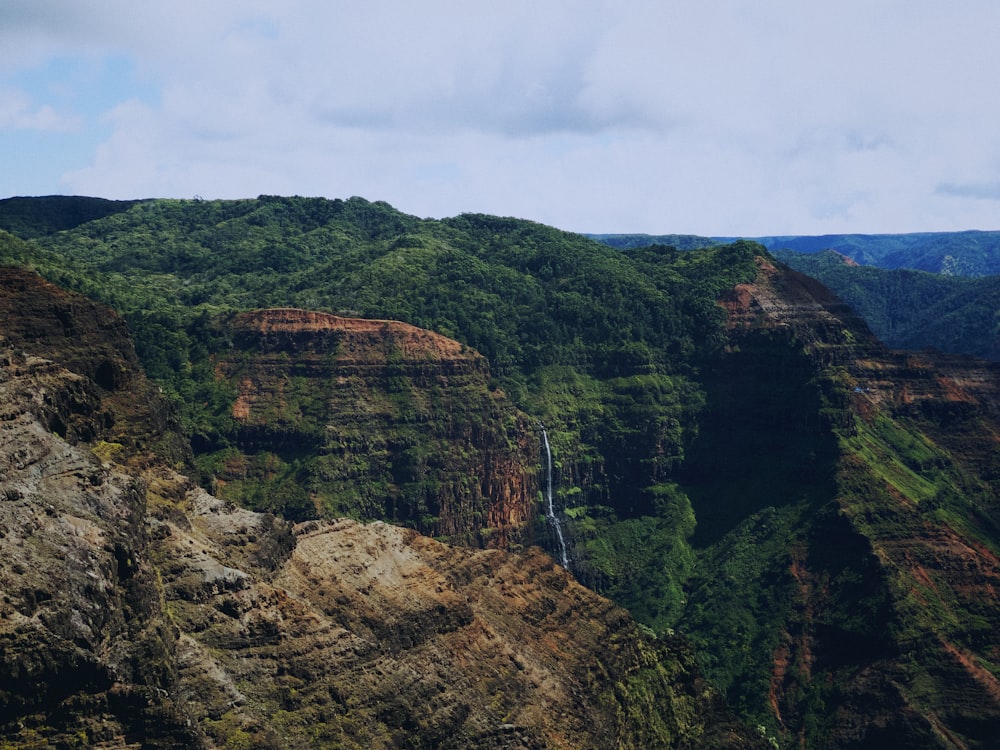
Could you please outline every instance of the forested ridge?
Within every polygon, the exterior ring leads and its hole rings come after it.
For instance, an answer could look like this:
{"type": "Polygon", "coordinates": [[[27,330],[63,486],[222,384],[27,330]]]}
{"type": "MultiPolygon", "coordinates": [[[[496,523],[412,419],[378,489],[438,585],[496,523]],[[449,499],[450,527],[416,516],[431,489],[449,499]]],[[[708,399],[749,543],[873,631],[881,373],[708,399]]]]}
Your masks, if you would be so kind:
{"type": "Polygon", "coordinates": [[[1000,276],[994,275],[974,278],[901,268],[887,269],[847,264],[842,255],[832,251],[808,255],[791,251],[775,251],[776,256],[791,266],[820,280],[833,290],[859,313],[879,337],[891,346],[904,349],[931,347],[947,352],[968,354],[995,360],[1000,359],[1000,276]]]}
{"type": "MultiPolygon", "coordinates": [[[[786,264],[823,282],[851,305],[881,339],[893,347],[908,349],[934,348],[944,352],[961,353],[998,360],[1000,351],[1000,232],[967,231],[963,232],[868,235],[780,236],[753,238],[786,264]]],[[[593,239],[617,248],[635,248],[666,244],[686,249],[709,246],[734,240],[683,235],[660,235],[620,234],[616,235],[590,235],[593,239]]]]}

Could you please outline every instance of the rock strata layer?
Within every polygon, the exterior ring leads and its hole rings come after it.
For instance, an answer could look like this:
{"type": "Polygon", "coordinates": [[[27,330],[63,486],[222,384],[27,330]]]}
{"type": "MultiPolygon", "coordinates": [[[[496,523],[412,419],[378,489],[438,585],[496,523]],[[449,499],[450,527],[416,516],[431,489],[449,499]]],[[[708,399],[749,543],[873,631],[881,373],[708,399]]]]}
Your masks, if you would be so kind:
{"type": "MultiPolygon", "coordinates": [[[[247,481],[259,488],[268,473],[257,468],[270,462],[270,474],[294,473],[297,486],[308,488],[309,497],[296,512],[300,517],[348,515],[361,518],[384,518],[431,535],[478,546],[505,547],[524,539],[529,522],[537,515],[539,437],[527,417],[514,409],[501,392],[491,389],[485,359],[451,339],[401,322],[355,319],[295,309],[272,309],[237,315],[228,326],[234,347],[218,354],[216,373],[237,391],[232,413],[238,426],[235,441],[239,454],[230,453],[213,468],[221,496],[244,499],[247,481]]],[[[281,495],[280,485],[273,483],[275,495],[281,495]]]]}
{"type": "MultiPolygon", "coordinates": [[[[760,399],[768,380],[785,384],[762,406],[731,411],[758,414],[754,428],[763,436],[778,429],[784,439],[772,449],[771,460],[786,450],[793,473],[826,479],[814,483],[814,511],[788,552],[785,582],[792,601],[775,647],[770,692],[772,711],[787,734],[802,741],[811,730],[803,724],[806,700],[837,700],[821,733],[828,747],[893,746],[967,748],[991,747],[1000,718],[1000,685],[994,665],[1000,652],[1000,563],[995,536],[1000,524],[1000,367],[993,363],[930,351],[916,353],[887,350],[843,303],[815,281],[761,258],[756,282],[739,286],[721,301],[727,311],[731,351],[723,359],[720,391],[760,399]],[[811,400],[821,419],[799,424],[788,419],[796,399],[811,400]],[[801,356],[760,358],[760,351],[782,351],[771,342],[795,342],[801,356]]],[[[778,506],[787,499],[772,495],[766,502],[778,506]]]]}

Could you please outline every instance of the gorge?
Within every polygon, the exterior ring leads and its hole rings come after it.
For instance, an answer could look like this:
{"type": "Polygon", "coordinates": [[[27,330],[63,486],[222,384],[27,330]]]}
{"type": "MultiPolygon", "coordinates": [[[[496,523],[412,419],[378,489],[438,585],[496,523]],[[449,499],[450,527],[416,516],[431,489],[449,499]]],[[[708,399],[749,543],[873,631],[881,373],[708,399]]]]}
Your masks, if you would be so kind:
{"type": "Polygon", "coordinates": [[[91,742],[202,746],[707,747],[990,747],[1000,715],[997,678],[1000,574],[998,365],[963,356],[889,351],[842,301],[749,241],[687,251],[664,247],[614,249],[531,222],[473,214],[437,221],[406,216],[381,203],[262,196],[248,201],[139,201],[45,226],[46,199],[37,199],[32,240],[0,234],[3,286],[5,419],[2,649],[4,729],[15,742],[42,746],[83,734],[91,742]]]}

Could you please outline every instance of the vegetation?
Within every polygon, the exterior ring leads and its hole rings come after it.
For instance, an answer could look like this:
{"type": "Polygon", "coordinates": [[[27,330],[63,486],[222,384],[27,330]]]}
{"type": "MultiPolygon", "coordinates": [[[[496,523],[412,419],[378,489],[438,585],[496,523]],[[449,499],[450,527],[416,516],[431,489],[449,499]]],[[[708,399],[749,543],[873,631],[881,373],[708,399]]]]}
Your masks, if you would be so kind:
{"type": "MultiPolygon", "coordinates": [[[[240,310],[290,305],[362,317],[400,320],[450,336],[487,357],[492,389],[501,388],[530,419],[545,425],[554,454],[556,502],[566,517],[571,567],[581,581],[612,597],[663,638],[679,628],[698,646],[707,675],[769,736],[816,747],[833,730],[835,708],[850,701],[903,700],[877,691],[895,689],[922,709],[951,703],[943,683],[946,646],[984,655],[997,614],[922,578],[914,559],[931,570],[932,544],[899,553],[895,540],[917,538],[930,522],[996,553],[991,486],[925,432],[936,430],[932,417],[852,408],[858,389],[842,362],[816,354],[816,334],[787,323],[728,332],[718,298],[757,277],[761,245],[743,240],[720,246],[688,238],[674,246],[601,236],[616,247],[533,223],[486,215],[464,215],[440,221],[417,219],[376,201],[263,197],[241,201],[143,201],[82,221],[39,220],[42,229],[0,236],[0,261],[31,265],[52,280],[110,304],[126,317],[145,368],[175,403],[205,476],[238,464],[240,478],[216,489],[225,499],[300,519],[308,516],[315,498],[328,513],[380,518],[391,485],[414,493],[417,515],[435,516],[434,486],[422,483],[422,469],[445,445],[408,428],[372,439],[370,451],[351,456],[364,483],[326,481],[335,457],[310,450],[311,441],[262,449],[249,458],[234,449],[231,388],[216,378],[217,353],[229,347],[227,322],[240,310]],[[887,670],[879,687],[857,680],[875,661],[887,670]]],[[[962,331],[987,309],[995,341],[1000,307],[989,280],[942,279],[925,273],[848,268],[823,255],[809,258],[870,303],[853,305],[897,336],[930,335],[936,320],[962,331]],[[979,308],[974,314],[952,304],[974,287],[979,308]]],[[[297,429],[321,442],[327,427],[316,420],[312,397],[292,376],[285,387],[287,413],[299,414],[297,429]]],[[[391,383],[380,397],[417,425],[432,418],[425,404],[443,394],[413,392],[403,383],[391,383]]],[[[467,398],[448,410],[458,421],[475,422],[473,400],[467,398]]],[[[842,329],[837,346],[847,346],[864,331],[842,329]]],[[[46,216],[57,208],[43,205],[18,215],[46,216]]]]}
{"type": "MultiPolygon", "coordinates": [[[[30,262],[52,280],[111,304],[126,317],[144,365],[177,405],[204,474],[230,459],[232,391],[214,377],[212,353],[225,346],[225,320],[238,310],[272,306],[294,306],[367,317],[403,320],[456,338],[487,356],[494,379],[525,412],[548,426],[556,459],[559,499],[577,508],[572,526],[581,576],[630,606],[646,608],[648,622],[662,629],[675,620],[689,564],[688,540],[695,526],[690,505],[676,478],[694,437],[706,394],[697,379],[698,362],[712,358],[723,344],[722,311],[713,302],[725,289],[754,277],[759,246],[745,242],[686,253],[664,246],[618,251],[585,238],[529,222],[492,216],[465,215],[443,221],[421,221],[380,202],[264,197],[242,201],[146,201],[37,239],[30,262]],[[672,582],[646,587],[665,576],[672,582]]],[[[331,513],[379,513],[379,487],[339,487],[318,483],[329,457],[270,453],[257,455],[221,492],[231,499],[293,516],[307,512],[305,493],[321,498],[331,513]]],[[[397,434],[393,441],[412,452],[435,449],[397,434]]],[[[8,259],[25,263],[24,247],[8,259]]],[[[387,468],[383,483],[399,478],[387,468]]]]}
{"type": "Polygon", "coordinates": [[[883,341],[896,348],[913,349],[932,347],[941,351],[972,355],[995,360],[1000,359],[1000,276],[974,278],[902,269],[892,270],[846,264],[842,255],[832,252],[809,254],[781,251],[776,256],[793,268],[820,280],[851,306],[883,341]]]}
{"type": "MultiPolygon", "coordinates": [[[[1000,274],[1000,231],[949,232],[869,235],[855,234],[812,236],[768,236],[751,238],[775,254],[792,253],[806,255],[832,251],[861,265],[887,269],[909,269],[962,277],[979,277],[1000,274]]],[[[670,245],[685,250],[732,242],[735,238],[711,238],[687,235],[599,234],[589,236],[597,241],[620,249],[646,247],[656,245],[670,245]]]]}
{"type": "MultiPolygon", "coordinates": [[[[266,197],[241,201],[146,201],[35,240],[29,262],[55,282],[108,303],[124,314],[145,367],[176,404],[205,476],[231,457],[233,393],[214,376],[212,353],[225,346],[225,321],[238,310],[291,305],[365,317],[401,320],[454,337],[488,357],[493,378],[525,412],[548,426],[556,459],[559,499],[579,509],[571,526],[582,576],[629,606],[646,607],[648,623],[665,628],[678,614],[693,521],[687,498],[675,479],[694,437],[705,394],[697,379],[698,362],[710,358],[723,346],[722,311],[713,302],[725,289],[754,277],[759,246],[743,242],[686,253],[664,246],[618,251],[585,238],[529,222],[483,215],[465,215],[442,221],[427,221],[404,215],[382,202],[266,197]],[[646,605],[646,584],[671,575],[646,605]]],[[[349,487],[321,483],[329,457],[270,453],[261,453],[240,470],[243,478],[218,489],[230,499],[297,517],[308,512],[306,492],[320,499],[330,512],[367,516],[382,513],[379,486],[349,487]]],[[[395,446],[410,445],[409,456],[434,449],[397,434],[395,446]]],[[[393,483],[406,459],[402,456],[380,481],[393,483]]],[[[24,245],[6,259],[25,263],[24,245]]]]}
{"type": "Polygon", "coordinates": [[[756,238],[771,251],[788,250],[808,254],[832,250],[861,264],[886,269],[910,269],[955,276],[976,277],[1000,274],[1000,231],[967,231],[957,232],[869,235],[840,235],[756,238]]]}
{"type": "Polygon", "coordinates": [[[138,202],[133,200],[127,201],[114,201],[97,198],[72,196],[50,196],[43,199],[16,197],[0,200],[0,229],[26,239],[40,237],[76,227],[84,223],[126,210],[138,202]]]}
{"type": "Polygon", "coordinates": [[[681,250],[689,250],[716,246],[721,243],[716,239],[694,235],[679,235],[675,234],[665,235],[631,234],[589,234],[588,237],[603,244],[620,249],[632,249],[659,246],[664,247],[671,247],[681,250]]]}
{"type": "MultiPolygon", "coordinates": [[[[949,353],[966,354],[994,360],[1000,359],[1000,232],[967,232],[885,235],[846,235],[763,237],[755,239],[786,264],[823,282],[849,304],[882,340],[894,348],[915,349],[930,347],[949,353]]],[[[670,244],[686,250],[708,246],[722,240],[682,235],[657,236],[624,234],[620,235],[590,235],[593,239],[617,248],[639,248],[670,244]]]]}

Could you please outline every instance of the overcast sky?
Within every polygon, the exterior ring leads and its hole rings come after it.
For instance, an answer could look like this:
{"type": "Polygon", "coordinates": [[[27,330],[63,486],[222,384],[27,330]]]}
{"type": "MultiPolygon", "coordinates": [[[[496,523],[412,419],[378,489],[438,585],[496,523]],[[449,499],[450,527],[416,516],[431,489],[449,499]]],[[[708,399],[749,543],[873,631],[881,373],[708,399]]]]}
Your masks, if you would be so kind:
{"type": "Polygon", "coordinates": [[[264,193],[385,200],[411,215],[441,217],[470,211],[523,217],[575,231],[745,235],[1000,229],[1000,2],[990,0],[845,0],[817,3],[800,0],[490,0],[352,0],[170,0],[1,0],[0,10],[0,195],[82,194],[115,198],[168,197],[241,198],[264,193]]]}

